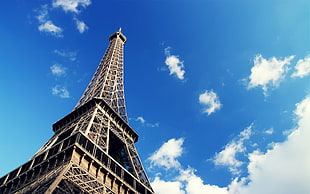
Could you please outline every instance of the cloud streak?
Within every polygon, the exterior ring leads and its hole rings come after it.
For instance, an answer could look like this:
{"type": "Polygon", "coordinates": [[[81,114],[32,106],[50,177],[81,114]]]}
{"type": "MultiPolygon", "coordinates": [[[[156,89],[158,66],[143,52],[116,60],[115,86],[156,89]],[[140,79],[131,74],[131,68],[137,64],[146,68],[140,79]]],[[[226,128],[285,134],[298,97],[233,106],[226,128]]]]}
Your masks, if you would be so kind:
{"type": "Polygon", "coordinates": [[[157,123],[152,123],[148,122],[141,116],[140,116],[136,118],[135,121],[140,122],[143,126],[150,127],[155,128],[153,127],[158,127],[159,125],[158,121],[157,123]]]}
{"type": "Polygon", "coordinates": [[[54,52],[56,54],[63,57],[69,58],[69,60],[74,61],[76,61],[77,53],[78,52],[72,51],[68,51],[55,49],[54,52]]]}
{"type": "Polygon", "coordinates": [[[218,166],[226,166],[228,167],[230,172],[235,175],[240,173],[240,171],[238,168],[244,163],[237,159],[237,154],[244,152],[246,148],[244,145],[244,141],[249,139],[252,132],[253,124],[250,125],[250,126],[245,129],[239,134],[238,138],[234,140],[227,144],[223,150],[216,154],[213,160],[214,164],[218,166]]]}

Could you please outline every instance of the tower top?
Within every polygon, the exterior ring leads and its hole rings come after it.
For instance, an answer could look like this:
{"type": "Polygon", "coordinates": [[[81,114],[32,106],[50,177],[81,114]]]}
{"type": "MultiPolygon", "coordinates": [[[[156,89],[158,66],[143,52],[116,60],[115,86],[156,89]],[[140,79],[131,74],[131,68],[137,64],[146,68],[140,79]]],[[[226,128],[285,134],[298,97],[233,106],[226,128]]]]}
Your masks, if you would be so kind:
{"type": "Polygon", "coordinates": [[[118,31],[117,31],[113,34],[111,35],[109,39],[110,41],[110,42],[115,38],[119,37],[123,42],[123,44],[125,44],[127,39],[125,35],[121,32],[122,28],[120,27],[118,31]]]}
{"type": "Polygon", "coordinates": [[[126,37],[121,33],[121,28],[109,37],[110,44],[99,65],[92,79],[81,98],[77,104],[75,108],[76,109],[84,104],[93,98],[102,98],[107,103],[118,113],[121,118],[127,122],[126,110],[124,93],[123,72],[123,46],[126,41],[126,37]]]}

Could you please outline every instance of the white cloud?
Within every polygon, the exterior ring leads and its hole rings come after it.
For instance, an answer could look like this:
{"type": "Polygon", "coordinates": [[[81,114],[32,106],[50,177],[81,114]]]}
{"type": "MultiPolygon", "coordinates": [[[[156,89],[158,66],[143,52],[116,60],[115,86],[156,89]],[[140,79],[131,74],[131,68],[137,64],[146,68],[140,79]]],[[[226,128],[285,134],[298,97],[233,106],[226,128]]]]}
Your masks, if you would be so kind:
{"type": "MultiPolygon", "coordinates": [[[[76,18],[76,16],[81,10],[81,8],[85,8],[91,4],[91,0],[53,0],[52,6],[55,7],[59,7],[66,12],[72,12],[74,13],[73,20],[75,21],[77,29],[81,34],[85,32],[88,28],[88,26],[82,21],[76,18]]],[[[63,37],[62,33],[63,29],[53,23],[49,18],[49,9],[47,4],[43,4],[40,9],[35,11],[39,14],[36,18],[37,18],[40,24],[38,28],[41,32],[42,31],[52,34],[54,36],[59,37],[63,37]]]]}
{"type": "Polygon", "coordinates": [[[255,57],[254,61],[254,65],[251,69],[251,74],[249,77],[250,81],[248,84],[248,89],[250,89],[256,87],[262,87],[265,96],[267,96],[268,89],[271,87],[277,87],[282,80],[283,80],[288,69],[287,65],[289,65],[294,56],[285,57],[284,60],[280,60],[274,57],[267,59],[263,58],[260,54],[255,57]]]}
{"type": "Polygon", "coordinates": [[[40,24],[38,27],[39,31],[45,32],[50,34],[56,37],[63,37],[62,30],[63,32],[62,28],[59,27],[54,24],[53,23],[51,20],[48,20],[48,8],[46,4],[41,6],[41,9],[37,10],[38,14],[37,18],[40,24]]]}
{"type": "Polygon", "coordinates": [[[147,159],[151,162],[151,166],[164,167],[166,170],[171,169],[175,169],[180,167],[180,164],[176,159],[181,156],[183,152],[182,145],[184,141],[184,138],[176,139],[173,138],[166,142],[156,151],[147,159]]]}
{"type": "Polygon", "coordinates": [[[271,128],[263,132],[267,133],[265,134],[271,134],[269,135],[273,134],[274,130],[275,129],[271,128]]]}
{"type": "Polygon", "coordinates": [[[155,127],[159,127],[159,123],[158,122],[156,123],[147,123],[147,126],[150,127],[154,128],[155,127]]]}
{"type": "Polygon", "coordinates": [[[58,85],[52,88],[52,94],[56,96],[59,96],[61,98],[69,98],[70,96],[69,91],[64,87],[62,87],[58,85]]]}
{"type": "MultiPolygon", "coordinates": [[[[185,170],[174,155],[173,157],[174,163],[177,163],[178,168],[166,168],[166,165],[157,165],[160,167],[164,168],[168,174],[169,180],[163,175],[159,173],[155,177],[153,181],[151,181],[152,188],[154,189],[155,193],[160,194],[201,194],[205,193],[212,194],[228,194],[226,187],[221,187],[214,185],[205,184],[201,178],[195,174],[196,170],[194,168],[188,167],[185,170]],[[177,170],[176,174],[172,173],[177,170]]],[[[175,151],[176,149],[169,149],[169,147],[177,147],[178,149],[177,150],[183,150],[182,145],[183,139],[176,140],[172,139],[167,142],[163,144],[159,150],[165,147],[165,152],[169,151],[171,152],[175,151]],[[168,147],[167,144],[171,144],[168,147]],[[173,144],[175,146],[171,146],[173,144]]],[[[168,154],[160,154],[163,155],[173,155],[170,153],[168,154]]],[[[158,152],[157,150],[153,155],[157,154],[158,152]]],[[[170,161],[168,158],[166,162],[170,161]]],[[[180,153],[183,151],[179,152],[180,153]]]]}
{"type": "Polygon", "coordinates": [[[54,6],[52,7],[60,7],[66,12],[72,12],[77,13],[81,10],[77,9],[81,7],[85,8],[91,4],[91,0],[54,0],[52,5],[54,6]]]}
{"type": "Polygon", "coordinates": [[[156,176],[154,180],[151,183],[152,187],[157,194],[228,194],[228,190],[227,187],[221,187],[216,185],[204,184],[203,180],[197,175],[195,173],[196,170],[190,167],[188,167],[188,168],[184,170],[185,169],[180,168],[177,175],[171,179],[173,179],[172,181],[166,180],[161,179],[159,176],[156,176]]]}
{"type": "Polygon", "coordinates": [[[66,73],[66,68],[63,67],[59,64],[55,64],[51,66],[50,69],[53,75],[58,76],[65,75],[66,73]]]}
{"type": "Polygon", "coordinates": [[[69,58],[69,60],[74,61],[76,60],[77,52],[71,51],[67,51],[55,49],[54,52],[56,54],[60,56],[69,58]]]}
{"type": "Polygon", "coordinates": [[[165,52],[166,58],[165,63],[168,67],[170,72],[170,75],[174,74],[178,77],[177,78],[182,80],[184,79],[184,75],[185,73],[183,61],[180,61],[179,57],[175,55],[171,55],[170,52],[171,47],[167,47],[166,49],[165,47],[165,52]]]}
{"type": "Polygon", "coordinates": [[[155,177],[154,181],[151,184],[153,189],[155,190],[156,194],[185,194],[185,193],[182,189],[182,183],[178,181],[165,181],[160,179],[160,177],[155,177]]]}
{"type": "Polygon", "coordinates": [[[143,125],[147,127],[152,127],[152,128],[160,126],[159,125],[159,123],[150,123],[146,121],[143,117],[140,116],[135,119],[134,120],[141,123],[143,125]]]}
{"type": "MultiPolygon", "coordinates": [[[[63,37],[62,33],[63,29],[53,23],[49,18],[49,15],[48,4],[43,4],[40,9],[35,11],[39,13],[38,14],[37,18],[40,24],[38,28],[40,32],[41,31],[49,33],[54,36],[59,37],[63,37]]],[[[90,5],[91,4],[91,0],[53,0],[52,6],[55,7],[60,7],[66,12],[71,12],[75,13],[74,15],[80,12],[80,8],[82,7],[84,8],[90,5]]],[[[81,34],[85,32],[88,28],[88,27],[85,23],[85,22],[78,20],[75,15],[73,18],[75,22],[78,30],[81,34]]]]}
{"type": "Polygon", "coordinates": [[[81,34],[85,32],[88,28],[88,27],[84,22],[77,19],[75,19],[77,28],[78,30],[81,34]]]}
{"type": "Polygon", "coordinates": [[[206,106],[206,108],[204,108],[203,112],[207,113],[209,115],[220,109],[222,107],[222,103],[221,105],[219,98],[216,93],[211,90],[211,91],[206,90],[205,92],[199,95],[199,103],[206,106]]]}
{"type": "Polygon", "coordinates": [[[310,96],[307,97],[301,102],[296,104],[296,110],[294,112],[297,117],[299,120],[299,125],[305,126],[304,125],[310,124],[310,121],[305,118],[310,118],[306,116],[310,116],[310,96]],[[308,120],[309,122],[307,122],[308,120]]]}
{"type": "Polygon", "coordinates": [[[204,184],[202,179],[198,176],[195,173],[196,170],[192,168],[188,167],[187,169],[183,170],[181,168],[180,173],[180,174],[178,178],[179,181],[183,181],[184,186],[185,184],[185,189],[186,193],[191,194],[228,194],[227,189],[226,187],[221,187],[214,185],[204,184]]]}
{"type": "MultiPolygon", "coordinates": [[[[202,194],[206,193],[211,194],[276,194],[274,193],[289,194],[295,193],[302,194],[306,194],[310,193],[310,153],[309,149],[310,145],[310,95],[297,104],[294,112],[296,116],[297,126],[288,136],[284,142],[278,143],[274,143],[272,147],[264,153],[259,150],[255,150],[248,155],[248,163],[247,167],[248,175],[244,177],[239,176],[233,179],[231,183],[226,187],[222,187],[215,185],[211,185],[204,183],[202,179],[195,173],[195,169],[189,167],[184,170],[181,164],[176,160],[180,167],[177,175],[170,177],[171,171],[167,171],[167,176],[164,174],[157,174],[155,178],[151,183],[156,193],[164,193],[181,194],[185,193],[192,194],[202,194]],[[165,188],[170,192],[165,192],[165,188]]],[[[250,138],[252,125],[240,133],[237,139],[235,144],[239,144],[250,138]]],[[[233,159],[227,159],[227,164],[235,164],[233,159]]],[[[180,145],[179,150],[183,149],[180,145]]],[[[161,167],[166,167],[162,165],[161,167]]]]}
{"type": "Polygon", "coordinates": [[[299,77],[301,78],[306,76],[310,74],[310,55],[307,56],[303,59],[298,60],[297,64],[296,64],[295,69],[296,71],[290,76],[293,77],[299,77]]]}
{"type": "Polygon", "coordinates": [[[63,37],[62,30],[63,32],[62,28],[59,27],[53,24],[51,20],[49,20],[44,23],[43,23],[38,27],[39,31],[41,31],[49,33],[54,36],[57,37],[63,37]]]}
{"type": "Polygon", "coordinates": [[[239,172],[237,168],[243,164],[244,163],[236,159],[236,154],[241,152],[245,151],[245,147],[241,144],[236,142],[229,143],[231,144],[226,145],[225,149],[215,155],[214,164],[217,165],[228,166],[231,173],[232,172],[234,174],[238,174],[239,172]]]}
{"type": "Polygon", "coordinates": [[[276,193],[287,194],[295,193],[302,194],[306,194],[310,193],[310,185],[309,187],[310,179],[310,153],[309,149],[310,145],[309,138],[310,140],[310,95],[301,102],[296,104],[295,116],[297,116],[298,126],[288,137],[286,141],[274,144],[273,148],[264,153],[257,150],[250,154],[249,155],[249,161],[248,170],[249,176],[240,181],[234,181],[235,187],[239,192],[241,194],[261,194],[259,193],[272,194],[276,193]],[[247,184],[243,183],[245,182],[250,182],[247,184]]]}
{"type": "Polygon", "coordinates": [[[272,149],[280,143],[277,142],[271,142],[267,144],[266,148],[271,149],[272,149]]]}
{"type": "Polygon", "coordinates": [[[137,121],[141,122],[143,125],[145,123],[145,119],[142,117],[137,117],[136,120],[137,121]]]}
{"type": "Polygon", "coordinates": [[[39,15],[38,14],[37,18],[40,23],[43,23],[47,21],[48,17],[48,8],[47,4],[45,4],[41,6],[41,9],[37,10],[37,11],[39,15]]]}
{"type": "Polygon", "coordinates": [[[250,125],[250,126],[245,129],[239,134],[238,138],[233,140],[225,146],[225,147],[221,152],[217,153],[216,154],[213,160],[214,164],[220,166],[226,166],[228,167],[230,172],[234,174],[238,174],[241,172],[237,169],[244,163],[238,160],[237,161],[236,155],[245,151],[247,149],[244,145],[244,141],[250,138],[250,136],[252,132],[253,124],[250,125]]]}
{"type": "Polygon", "coordinates": [[[171,54],[170,49],[171,51],[171,47],[169,46],[165,48],[164,51],[164,52],[166,56],[170,56],[171,54]]]}

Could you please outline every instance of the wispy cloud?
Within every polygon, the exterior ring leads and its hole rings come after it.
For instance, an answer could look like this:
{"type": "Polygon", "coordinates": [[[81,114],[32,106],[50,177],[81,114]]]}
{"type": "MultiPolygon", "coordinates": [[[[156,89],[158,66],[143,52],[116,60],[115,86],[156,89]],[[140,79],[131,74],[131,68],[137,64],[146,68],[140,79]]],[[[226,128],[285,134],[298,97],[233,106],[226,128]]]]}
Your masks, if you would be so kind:
{"type": "Polygon", "coordinates": [[[211,90],[211,91],[206,90],[205,92],[199,95],[199,103],[203,105],[204,107],[204,108],[203,112],[208,114],[209,115],[220,109],[222,106],[222,105],[219,98],[215,92],[211,90]]]}
{"type": "Polygon", "coordinates": [[[180,163],[177,160],[177,158],[181,156],[183,152],[182,145],[184,141],[183,137],[179,139],[171,139],[163,144],[156,152],[151,155],[148,159],[151,163],[152,168],[153,167],[157,166],[158,167],[164,167],[166,170],[179,168],[180,167],[180,163]]]}
{"type": "Polygon", "coordinates": [[[294,56],[285,57],[283,60],[273,57],[269,59],[267,59],[263,58],[261,54],[259,54],[255,57],[254,61],[254,65],[251,69],[251,74],[249,77],[248,89],[250,89],[256,87],[262,87],[264,95],[266,96],[268,95],[268,91],[270,87],[277,87],[279,84],[284,78],[289,68],[287,66],[290,64],[292,59],[294,59],[294,56]]]}
{"type": "Polygon", "coordinates": [[[82,8],[85,8],[91,4],[91,0],[53,0],[52,6],[50,9],[47,4],[42,5],[40,9],[36,10],[35,10],[38,14],[36,17],[39,22],[39,28],[38,26],[39,31],[48,33],[56,37],[63,37],[63,29],[60,27],[54,24],[54,22],[50,19],[49,18],[49,10],[51,10],[51,8],[56,8],[58,7],[62,9],[64,11],[73,13],[72,17],[76,24],[77,29],[81,34],[85,32],[88,28],[88,26],[82,21],[78,19],[77,20],[77,15],[81,12],[82,8]]]}
{"type": "Polygon", "coordinates": [[[295,72],[290,76],[293,77],[299,77],[301,78],[306,76],[310,74],[310,55],[307,56],[303,59],[299,59],[295,67],[295,72]]]}
{"type": "Polygon", "coordinates": [[[145,119],[142,117],[140,116],[136,118],[136,121],[138,121],[142,123],[143,125],[145,123],[145,119]]]}
{"type": "Polygon", "coordinates": [[[270,135],[273,134],[274,130],[275,129],[271,128],[263,132],[270,135]]]}
{"type": "MultiPolygon", "coordinates": [[[[181,164],[177,159],[183,154],[183,148],[182,146],[184,141],[181,137],[181,139],[171,139],[164,143],[152,156],[157,156],[151,162],[156,162],[156,166],[160,168],[164,168],[165,173],[158,173],[155,177],[151,183],[153,188],[157,194],[186,194],[184,193],[192,194],[201,193],[224,194],[228,194],[226,187],[221,187],[214,185],[204,184],[203,179],[196,174],[196,169],[192,168],[189,166],[185,168],[181,164]]],[[[154,166],[154,163],[150,164],[154,166]]]]}
{"type": "Polygon", "coordinates": [[[171,47],[167,47],[166,49],[165,47],[165,52],[166,58],[165,63],[168,67],[170,72],[170,75],[176,75],[178,79],[182,80],[184,79],[184,75],[185,73],[183,61],[180,61],[179,57],[175,55],[171,55],[170,51],[171,49],[171,47]]]}
{"type": "Polygon", "coordinates": [[[54,6],[52,7],[60,7],[66,12],[70,12],[79,13],[81,7],[84,8],[90,5],[91,4],[91,0],[54,0],[52,5],[54,6]]]}
{"type": "Polygon", "coordinates": [[[79,20],[75,18],[76,25],[78,30],[81,34],[85,32],[88,28],[88,27],[84,22],[79,20]]]}
{"type": "Polygon", "coordinates": [[[238,138],[233,140],[229,143],[227,144],[223,150],[216,154],[213,160],[214,164],[218,166],[224,166],[228,167],[230,172],[234,174],[239,174],[240,171],[238,169],[243,163],[236,158],[236,155],[245,151],[247,149],[244,145],[244,141],[250,138],[250,136],[252,132],[253,124],[250,125],[250,126],[245,129],[239,134],[238,138]]]}
{"type": "Polygon", "coordinates": [[[144,126],[149,127],[153,127],[151,128],[155,127],[158,127],[159,125],[159,123],[152,123],[148,122],[141,116],[138,117],[133,120],[136,121],[140,123],[144,126]]]}
{"type": "MultiPolygon", "coordinates": [[[[259,194],[264,193],[268,194],[279,193],[283,194],[300,193],[309,193],[310,167],[309,169],[310,157],[310,153],[308,149],[310,146],[310,94],[300,102],[296,104],[296,108],[294,112],[296,118],[297,124],[296,128],[292,130],[285,141],[280,143],[273,143],[273,146],[264,153],[258,149],[246,155],[248,161],[243,161],[248,163],[246,176],[237,175],[227,187],[206,184],[197,174],[195,169],[188,167],[184,169],[182,164],[179,162],[178,157],[172,157],[179,167],[176,175],[173,171],[175,168],[168,169],[165,165],[157,165],[164,167],[166,171],[156,174],[151,183],[156,193],[161,194],[165,194],[167,190],[172,194],[192,194],[201,193],[224,194],[259,194]]],[[[236,153],[244,153],[245,147],[244,142],[249,139],[252,133],[253,124],[241,132],[236,139],[229,143],[224,150],[233,147],[232,151],[222,155],[224,157],[219,157],[222,164],[233,167],[238,165],[241,161],[236,160],[236,153]],[[228,146],[233,144],[237,146],[228,146]],[[233,150],[242,150],[240,152],[233,150]]],[[[177,146],[179,150],[183,150],[183,142],[177,146]]]]}
{"type": "Polygon", "coordinates": [[[228,194],[227,187],[220,187],[216,185],[204,184],[204,183],[201,177],[199,177],[196,173],[196,169],[189,167],[185,168],[187,169],[180,168],[177,175],[172,179],[174,180],[163,180],[159,175],[155,177],[155,179],[150,183],[157,194],[196,194],[228,194]]]}
{"type": "Polygon", "coordinates": [[[40,25],[38,26],[38,30],[42,32],[47,32],[45,33],[50,34],[56,37],[63,37],[62,31],[63,32],[62,28],[59,27],[55,25],[52,21],[48,19],[48,7],[46,4],[41,6],[41,9],[37,10],[38,14],[36,18],[38,19],[40,25]]]}
{"type": "Polygon", "coordinates": [[[58,76],[65,75],[66,73],[66,68],[63,67],[59,64],[55,64],[51,66],[50,69],[53,75],[58,76]]]}
{"type": "Polygon", "coordinates": [[[56,96],[59,96],[61,98],[70,98],[70,94],[68,90],[64,87],[59,85],[56,85],[56,86],[52,88],[52,94],[56,96]]]}
{"type": "Polygon", "coordinates": [[[56,37],[63,37],[62,30],[63,32],[62,28],[59,27],[53,24],[51,20],[49,20],[44,23],[38,26],[40,27],[38,27],[39,31],[40,31],[48,33],[56,37]]]}
{"type": "Polygon", "coordinates": [[[157,194],[185,194],[184,190],[183,189],[182,190],[183,186],[182,182],[175,180],[169,180],[167,181],[163,180],[158,176],[156,176],[152,182],[151,183],[151,184],[153,188],[157,194]]]}
{"type": "Polygon", "coordinates": [[[155,128],[153,127],[159,127],[159,123],[158,122],[156,123],[149,123],[145,124],[149,127],[155,128]]]}
{"type": "Polygon", "coordinates": [[[37,18],[40,23],[43,23],[47,21],[48,19],[48,6],[49,5],[45,4],[43,5],[42,5],[40,9],[36,10],[38,14],[36,18],[37,18]]]}
{"type": "Polygon", "coordinates": [[[63,57],[69,58],[69,60],[74,61],[75,61],[77,56],[77,52],[75,51],[68,51],[55,49],[54,52],[56,54],[63,57]]]}
{"type": "Polygon", "coordinates": [[[249,154],[249,161],[248,170],[249,176],[242,179],[236,178],[235,183],[236,193],[244,194],[245,193],[257,194],[262,193],[279,193],[283,194],[298,193],[309,193],[310,189],[309,187],[310,173],[309,162],[310,164],[310,153],[308,149],[310,146],[309,137],[310,139],[310,96],[308,96],[303,100],[296,104],[296,108],[294,112],[296,116],[298,126],[288,136],[286,141],[274,144],[273,148],[264,153],[256,149],[253,153],[249,154]],[[244,182],[250,182],[250,184],[244,184],[244,182]]]}
{"type": "Polygon", "coordinates": [[[189,167],[186,169],[181,169],[180,171],[180,175],[176,179],[184,183],[186,193],[191,194],[227,194],[227,188],[225,187],[220,187],[215,185],[205,184],[204,183],[202,179],[202,178],[197,175],[196,174],[196,169],[189,167]]]}

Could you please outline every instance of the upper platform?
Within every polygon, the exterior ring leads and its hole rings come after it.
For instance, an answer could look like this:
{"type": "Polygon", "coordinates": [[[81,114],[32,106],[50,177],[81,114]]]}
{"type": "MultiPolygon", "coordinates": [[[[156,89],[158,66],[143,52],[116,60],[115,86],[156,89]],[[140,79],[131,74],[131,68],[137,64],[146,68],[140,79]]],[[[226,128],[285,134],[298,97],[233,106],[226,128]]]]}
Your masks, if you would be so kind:
{"type": "Polygon", "coordinates": [[[134,142],[137,142],[139,137],[137,132],[129,126],[129,124],[123,120],[119,114],[112,108],[110,106],[106,101],[101,98],[93,98],[93,99],[89,101],[80,107],[70,113],[55,123],[53,125],[53,131],[56,133],[60,133],[64,127],[65,128],[68,124],[73,123],[81,117],[81,116],[90,111],[90,110],[98,105],[102,107],[112,120],[119,126],[121,126],[122,129],[125,133],[126,134],[131,137],[134,142]]]}
{"type": "Polygon", "coordinates": [[[119,30],[110,36],[109,40],[111,41],[115,38],[120,37],[120,38],[123,42],[125,44],[127,39],[125,35],[124,36],[122,32],[121,31],[121,27],[119,30]]]}

